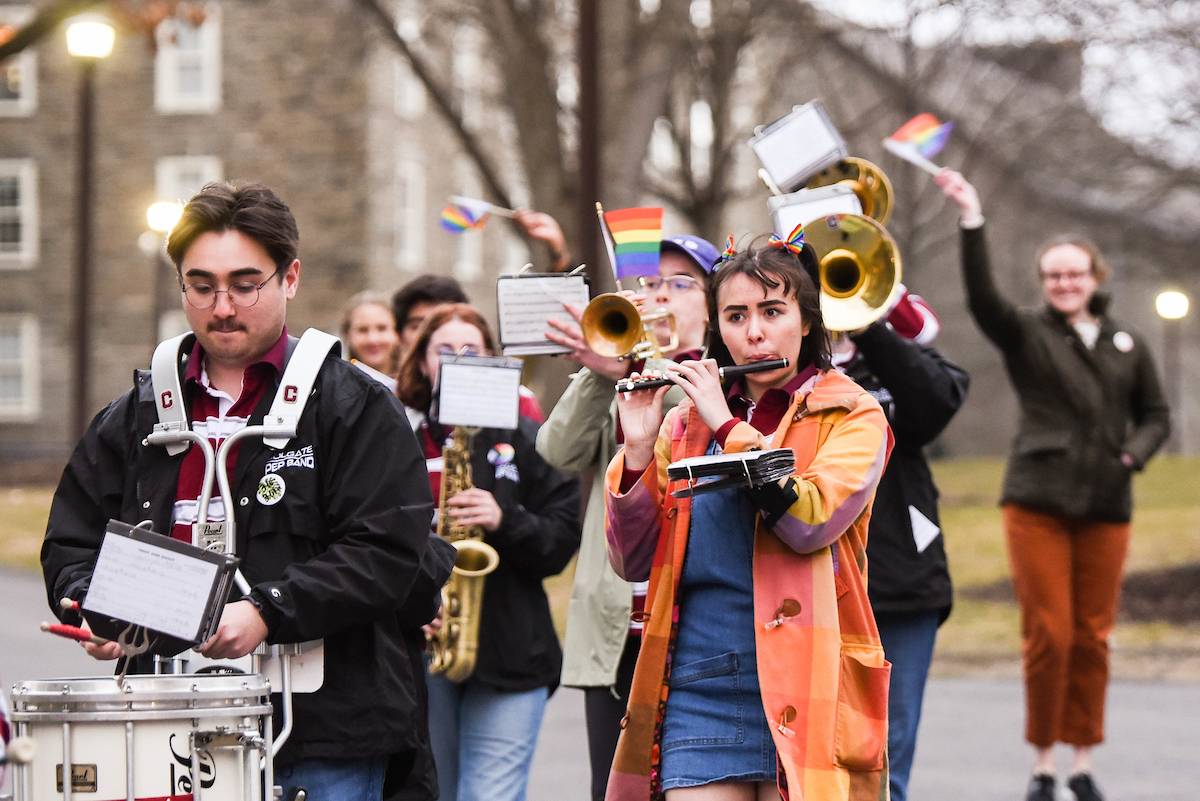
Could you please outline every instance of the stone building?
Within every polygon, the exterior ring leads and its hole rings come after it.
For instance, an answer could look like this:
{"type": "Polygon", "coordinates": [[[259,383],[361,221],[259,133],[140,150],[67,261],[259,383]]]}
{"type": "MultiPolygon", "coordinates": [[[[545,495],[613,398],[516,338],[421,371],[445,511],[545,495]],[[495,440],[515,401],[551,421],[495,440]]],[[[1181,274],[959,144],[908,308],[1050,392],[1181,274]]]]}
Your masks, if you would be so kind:
{"type": "MultiPolygon", "coordinates": [[[[302,285],[288,318],[293,333],[312,325],[336,332],[343,302],[361,288],[391,291],[420,271],[455,274],[485,310],[494,311],[492,280],[500,271],[520,268],[528,251],[499,221],[458,238],[440,229],[437,215],[448,194],[479,194],[472,166],[457,152],[450,133],[425,102],[424,90],[351,0],[228,0],[209,4],[206,20],[198,29],[169,20],[158,29],[156,49],[120,30],[113,54],[96,66],[95,211],[93,238],[89,410],[96,411],[128,387],[132,369],[146,364],[158,338],[184,330],[175,276],[146,227],[146,209],[153,201],[186,199],[207,181],[226,178],[267,183],[291,205],[301,232],[302,285]]],[[[78,144],[76,101],[78,72],[60,31],[5,65],[0,93],[0,459],[4,477],[52,476],[77,436],[70,423],[72,396],[74,217],[78,144]]],[[[480,43],[464,39],[446,69],[472,74],[480,43]]],[[[30,15],[30,6],[0,4],[0,23],[20,24],[30,15]]],[[[468,109],[476,102],[465,79],[457,99],[468,109]]]]}
{"type": "MultiPolygon", "coordinates": [[[[181,329],[176,279],[146,232],[145,209],[155,199],[185,199],[208,179],[260,180],[278,190],[295,212],[301,230],[302,286],[289,318],[294,332],[313,325],[336,332],[344,299],[362,288],[390,291],[421,271],[455,275],[484,310],[494,314],[494,278],[529,259],[525,245],[498,219],[481,231],[455,237],[438,227],[438,212],[448,194],[482,195],[478,176],[413,75],[353,0],[227,0],[209,3],[207,21],[197,30],[169,22],[158,31],[157,49],[121,33],[113,55],[97,66],[93,282],[88,409],[97,410],[128,386],[131,369],[146,364],[157,339],[181,329]]],[[[891,227],[905,254],[908,284],[931,300],[943,319],[942,348],[973,373],[972,398],[939,443],[941,454],[1002,454],[1013,429],[1015,411],[998,356],[976,331],[965,310],[958,272],[955,218],[926,179],[885,155],[878,141],[914,110],[929,110],[960,125],[944,161],[961,166],[982,190],[1002,288],[1023,304],[1038,299],[1031,257],[1038,242],[1057,230],[1079,228],[1094,235],[1116,265],[1116,312],[1161,349],[1163,323],[1153,315],[1152,295],[1170,282],[1200,297],[1194,268],[1200,207],[1194,186],[1147,193],[1169,168],[1105,133],[1081,101],[1079,52],[1057,46],[951,54],[915,96],[896,45],[881,34],[838,24],[839,37],[824,36],[819,74],[798,65],[774,113],[813,97],[824,97],[855,152],[883,164],[897,183],[900,206],[891,227]]],[[[59,32],[5,65],[0,73],[0,477],[52,477],[72,442],[72,319],[78,74],[59,32]]],[[[512,129],[489,108],[487,49],[480,32],[449,24],[436,66],[469,124],[503,150],[512,129]]],[[[760,189],[732,194],[719,230],[702,232],[717,242],[728,231],[763,231],[769,223],[760,189]]],[[[1183,350],[1173,377],[1185,390],[1195,379],[1196,313],[1179,325],[1183,350]]],[[[395,2],[400,35],[412,36],[419,1],[395,2]]],[[[0,0],[0,26],[27,18],[30,6],[0,0]]],[[[737,153],[738,187],[755,187],[754,159],[737,153]]],[[[1182,391],[1187,421],[1198,420],[1197,401],[1182,391]]],[[[1194,451],[1200,432],[1184,430],[1184,448],[1194,451]]],[[[505,175],[519,203],[524,190],[516,176],[505,175]]],[[[668,208],[669,229],[686,223],[668,208]]],[[[746,128],[759,121],[740,115],[736,125],[746,128]]]]}

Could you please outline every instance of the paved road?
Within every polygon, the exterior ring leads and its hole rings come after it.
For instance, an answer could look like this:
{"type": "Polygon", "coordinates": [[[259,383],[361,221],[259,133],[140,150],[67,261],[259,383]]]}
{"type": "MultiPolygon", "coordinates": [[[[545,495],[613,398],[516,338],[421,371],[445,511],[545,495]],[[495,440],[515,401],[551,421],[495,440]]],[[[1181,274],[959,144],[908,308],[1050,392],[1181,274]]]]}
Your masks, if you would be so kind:
{"type": "MultiPolygon", "coordinates": [[[[910,795],[913,801],[1014,801],[1021,798],[1031,755],[1020,739],[1023,718],[1021,688],[1017,681],[997,679],[937,679],[930,683],[910,795]]],[[[1098,776],[1111,801],[1200,801],[1200,683],[1144,683],[1115,681],[1110,691],[1107,744],[1097,752],[1098,776]]],[[[37,632],[37,622],[48,617],[40,581],[25,574],[0,571],[0,681],[7,686],[21,678],[106,674],[107,668],[88,659],[76,645],[37,632]]],[[[588,801],[589,775],[580,690],[562,689],[551,700],[539,742],[529,794],[530,801],[588,801]]]]}

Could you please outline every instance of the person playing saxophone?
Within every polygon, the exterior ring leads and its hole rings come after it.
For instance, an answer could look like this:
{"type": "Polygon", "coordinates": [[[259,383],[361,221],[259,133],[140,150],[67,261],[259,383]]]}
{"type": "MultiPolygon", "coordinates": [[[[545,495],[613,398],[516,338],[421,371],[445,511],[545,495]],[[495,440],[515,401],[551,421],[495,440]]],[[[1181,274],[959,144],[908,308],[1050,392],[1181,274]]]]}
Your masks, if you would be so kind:
{"type": "MultiPolygon", "coordinates": [[[[551,468],[535,451],[536,423],[523,416],[514,430],[482,429],[466,437],[429,416],[441,357],[450,354],[493,355],[497,348],[482,314],[466,303],[438,306],[424,321],[413,345],[400,364],[397,391],[425,453],[434,498],[444,498],[438,509],[439,532],[482,529],[482,542],[494,549],[499,563],[483,577],[481,601],[472,609],[469,592],[460,595],[457,609],[443,611],[454,618],[459,638],[478,625],[474,667],[467,678],[457,674],[453,663],[473,645],[450,638],[451,669],[428,676],[430,735],[441,801],[522,800],[548,694],[557,684],[563,658],[541,581],[564,570],[580,543],[578,482],[551,468]],[[442,482],[452,483],[442,494],[442,482]]],[[[434,665],[447,639],[434,631],[434,665]]]]}

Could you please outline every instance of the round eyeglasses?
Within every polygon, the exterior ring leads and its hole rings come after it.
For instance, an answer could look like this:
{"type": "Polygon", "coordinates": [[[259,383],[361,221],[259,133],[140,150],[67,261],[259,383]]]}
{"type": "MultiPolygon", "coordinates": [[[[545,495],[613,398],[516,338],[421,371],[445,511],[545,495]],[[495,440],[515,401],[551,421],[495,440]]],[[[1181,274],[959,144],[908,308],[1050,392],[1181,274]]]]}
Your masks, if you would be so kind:
{"type": "Polygon", "coordinates": [[[672,293],[683,293],[700,287],[700,283],[697,279],[684,275],[665,276],[639,276],[638,281],[641,288],[651,292],[656,292],[665,285],[668,291],[672,293]]]}
{"type": "Polygon", "coordinates": [[[245,308],[252,307],[258,302],[261,290],[278,274],[278,270],[259,283],[248,281],[233,282],[227,289],[217,289],[214,285],[202,281],[194,283],[181,283],[181,289],[189,305],[199,310],[206,310],[214,307],[220,294],[225,293],[234,307],[245,308]]]}

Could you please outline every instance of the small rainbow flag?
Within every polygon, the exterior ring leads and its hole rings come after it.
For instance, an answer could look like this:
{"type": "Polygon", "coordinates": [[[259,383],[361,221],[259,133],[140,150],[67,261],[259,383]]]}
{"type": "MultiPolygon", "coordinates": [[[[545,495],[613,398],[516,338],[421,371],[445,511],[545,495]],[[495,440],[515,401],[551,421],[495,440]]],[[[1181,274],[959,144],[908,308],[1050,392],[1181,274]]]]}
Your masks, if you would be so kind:
{"type": "Polygon", "coordinates": [[[472,228],[480,228],[486,223],[488,215],[492,208],[491,204],[485,201],[462,198],[454,198],[441,212],[440,224],[446,230],[452,233],[461,233],[472,228]]]}
{"type": "Polygon", "coordinates": [[[614,272],[617,280],[634,276],[654,275],[658,274],[662,234],[663,209],[656,207],[637,207],[603,212],[603,218],[613,244],[614,272]]]}
{"type": "Polygon", "coordinates": [[[888,151],[934,176],[938,175],[942,168],[930,160],[944,148],[953,127],[953,122],[940,123],[934,115],[927,113],[917,115],[904,124],[894,133],[883,141],[883,145],[888,151]]]}
{"type": "Polygon", "coordinates": [[[911,144],[921,156],[931,160],[943,150],[954,127],[954,122],[942,123],[931,113],[921,113],[909,120],[890,136],[891,140],[911,144]]]}

